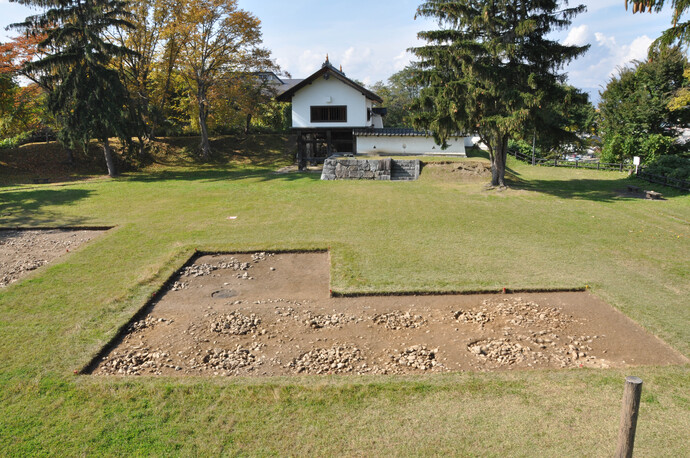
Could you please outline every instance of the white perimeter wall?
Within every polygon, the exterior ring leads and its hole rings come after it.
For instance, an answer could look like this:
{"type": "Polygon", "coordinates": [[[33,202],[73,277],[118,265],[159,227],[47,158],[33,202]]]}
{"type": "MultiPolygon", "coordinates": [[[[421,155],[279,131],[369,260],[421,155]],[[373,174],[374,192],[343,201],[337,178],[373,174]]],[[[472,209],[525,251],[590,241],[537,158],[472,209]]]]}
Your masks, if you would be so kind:
{"type": "Polygon", "coordinates": [[[365,96],[355,89],[333,77],[326,80],[322,77],[297,92],[292,98],[292,126],[296,128],[315,127],[319,128],[358,127],[367,127],[371,126],[371,121],[367,121],[367,108],[371,108],[372,104],[365,96]],[[311,123],[311,106],[330,106],[347,106],[347,122],[325,123],[311,123]]]}
{"type": "Polygon", "coordinates": [[[414,154],[453,155],[466,156],[465,145],[465,137],[460,137],[450,138],[447,142],[449,147],[443,151],[440,146],[435,144],[433,137],[388,136],[357,136],[357,154],[414,154]]]}

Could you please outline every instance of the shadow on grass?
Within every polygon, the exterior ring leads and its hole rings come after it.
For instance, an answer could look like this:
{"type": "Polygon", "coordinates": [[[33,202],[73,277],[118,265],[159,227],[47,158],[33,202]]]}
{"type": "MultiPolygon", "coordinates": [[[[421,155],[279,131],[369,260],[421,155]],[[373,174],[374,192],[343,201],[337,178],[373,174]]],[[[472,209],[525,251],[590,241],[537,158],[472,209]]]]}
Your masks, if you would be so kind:
{"type": "Polygon", "coordinates": [[[84,217],[65,217],[60,214],[45,209],[44,207],[70,205],[89,197],[93,191],[78,189],[51,189],[49,190],[29,190],[0,193],[0,227],[31,227],[50,224],[48,225],[55,226],[55,221],[60,221],[60,226],[73,226],[82,225],[88,221],[84,217]]]}
{"type": "Polygon", "coordinates": [[[602,202],[611,202],[625,200],[635,200],[644,199],[645,195],[642,193],[628,192],[627,185],[633,185],[643,189],[655,189],[667,197],[674,197],[686,194],[679,190],[649,183],[639,179],[627,177],[613,180],[600,179],[542,180],[532,180],[514,179],[509,185],[515,189],[520,189],[547,194],[566,199],[581,199],[602,202]]]}
{"type": "Polygon", "coordinates": [[[476,147],[467,148],[466,150],[466,154],[468,158],[481,158],[485,159],[490,160],[489,152],[481,149],[475,146],[476,147]]]}
{"type": "Polygon", "coordinates": [[[154,161],[159,164],[170,166],[221,166],[230,164],[255,167],[276,167],[291,162],[296,143],[292,148],[289,135],[277,134],[270,135],[229,136],[211,137],[210,142],[213,155],[206,161],[202,161],[198,155],[200,137],[173,137],[157,139],[155,148],[157,152],[154,161]]]}
{"type": "Polygon", "coordinates": [[[257,179],[262,182],[277,181],[292,181],[303,180],[320,181],[321,173],[304,172],[276,173],[269,169],[237,169],[227,170],[215,168],[204,169],[196,168],[192,170],[165,170],[127,176],[123,176],[122,179],[133,182],[194,181],[216,182],[219,181],[229,181],[245,179],[257,179]]]}

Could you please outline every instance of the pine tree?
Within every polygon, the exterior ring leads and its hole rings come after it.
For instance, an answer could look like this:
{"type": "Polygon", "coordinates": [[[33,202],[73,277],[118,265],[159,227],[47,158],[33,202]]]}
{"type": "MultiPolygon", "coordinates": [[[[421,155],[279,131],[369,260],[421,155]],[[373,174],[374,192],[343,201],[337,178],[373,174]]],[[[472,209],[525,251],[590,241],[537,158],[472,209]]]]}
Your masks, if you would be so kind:
{"type": "Polygon", "coordinates": [[[444,145],[449,137],[458,133],[477,134],[488,147],[492,163],[492,186],[505,186],[505,171],[508,140],[523,133],[528,126],[535,125],[539,111],[554,103],[563,103],[564,92],[558,86],[567,79],[557,72],[567,63],[584,53],[589,47],[567,46],[546,38],[552,31],[567,28],[575,16],[586,9],[583,5],[561,9],[560,1],[551,0],[428,0],[418,7],[417,16],[432,18],[438,21],[442,29],[422,32],[418,35],[428,44],[411,50],[420,58],[421,71],[417,72],[419,84],[424,88],[413,106],[413,122],[415,127],[431,130],[437,142],[444,145]]]}
{"type": "Polygon", "coordinates": [[[48,107],[60,127],[59,138],[70,147],[86,144],[93,138],[101,139],[109,175],[116,176],[115,165],[109,142],[109,136],[125,137],[128,122],[125,107],[127,93],[116,70],[111,65],[112,57],[125,55],[132,52],[105,39],[106,32],[116,27],[132,27],[127,20],[126,2],[117,0],[25,0],[21,3],[46,8],[42,14],[27,18],[24,23],[13,25],[29,34],[44,34],[45,38],[37,46],[47,53],[40,59],[26,63],[27,70],[39,74],[42,86],[50,89],[48,97],[48,107]]]}

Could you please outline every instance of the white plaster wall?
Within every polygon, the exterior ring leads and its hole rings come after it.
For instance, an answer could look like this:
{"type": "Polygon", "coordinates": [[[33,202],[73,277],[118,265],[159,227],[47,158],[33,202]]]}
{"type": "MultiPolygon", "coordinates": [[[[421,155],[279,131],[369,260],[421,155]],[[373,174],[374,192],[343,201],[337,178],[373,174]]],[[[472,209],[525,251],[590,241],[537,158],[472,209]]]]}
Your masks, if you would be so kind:
{"type": "Polygon", "coordinates": [[[372,104],[360,92],[333,77],[326,80],[321,77],[297,92],[292,98],[292,126],[296,128],[315,127],[319,128],[340,127],[368,127],[372,122],[367,120],[367,109],[372,104]],[[330,106],[347,106],[347,122],[323,123],[310,123],[311,106],[330,106]]]}
{"type": "Polygon", "coordinates": [[[466,156],[465,145],[465,137],[460,137],[452,138],[447,141],[449,147],[443,151],[440,146],[435,144],[433,137],[386,136],[357,136],[357,154],[388,154],[393,155],[402,154],[423,155],[421,154],[466,156]]]}

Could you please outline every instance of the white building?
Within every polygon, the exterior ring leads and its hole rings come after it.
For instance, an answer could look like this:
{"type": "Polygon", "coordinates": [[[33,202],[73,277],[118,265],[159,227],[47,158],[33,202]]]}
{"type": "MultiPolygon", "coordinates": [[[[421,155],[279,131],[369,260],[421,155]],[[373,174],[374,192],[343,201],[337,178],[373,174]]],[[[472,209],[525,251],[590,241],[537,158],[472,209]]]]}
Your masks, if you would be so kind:
{"type": "Polygon", "coordinates": [[[298,135],[298,156],[301,161],[318,161],[337,153],[398,155],[405,154],[413,155],[434,154],[465,156],[465,137],[459,137],[448,139],[449,148],[442,150],[427,132],[419,132],[412,129],[384,129],[383,120],[386,110],[375,105],[384,103],[380,97],[356,82],[347,78],[343,72],[333,67],[327,59],[322,68],[304,80],[279,80],[277,101],[292,102],[292,127],[298,135]]]}

